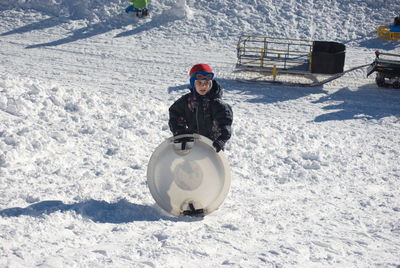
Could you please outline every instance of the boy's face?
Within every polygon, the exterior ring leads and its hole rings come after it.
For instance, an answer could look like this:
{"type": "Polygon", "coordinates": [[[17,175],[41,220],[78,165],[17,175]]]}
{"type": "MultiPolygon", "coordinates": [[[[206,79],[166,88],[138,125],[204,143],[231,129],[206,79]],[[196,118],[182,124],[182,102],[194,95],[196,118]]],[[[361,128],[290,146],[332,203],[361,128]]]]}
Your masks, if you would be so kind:
{"type": "Polygon", "coordinates": [[[195,80],[194,85],[197,93],[202,96],[206,95],[208,93],[212,86],[212,80],[195,80]]]}

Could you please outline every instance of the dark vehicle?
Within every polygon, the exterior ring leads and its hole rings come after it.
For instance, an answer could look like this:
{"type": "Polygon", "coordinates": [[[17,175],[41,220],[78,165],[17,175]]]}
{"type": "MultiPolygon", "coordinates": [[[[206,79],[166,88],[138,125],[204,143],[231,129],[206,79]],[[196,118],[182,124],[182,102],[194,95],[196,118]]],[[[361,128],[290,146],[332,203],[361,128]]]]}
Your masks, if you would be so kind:
{"type": "Polygon", "coordinates": [[[395,54],[387,53],[376,51],[376,57],[373,63],[368,67],[367,72],[367,77],[374,72],[377,72],[375,82],[380,87],[392,87],[400,90],[400,54],[395,54]]]}

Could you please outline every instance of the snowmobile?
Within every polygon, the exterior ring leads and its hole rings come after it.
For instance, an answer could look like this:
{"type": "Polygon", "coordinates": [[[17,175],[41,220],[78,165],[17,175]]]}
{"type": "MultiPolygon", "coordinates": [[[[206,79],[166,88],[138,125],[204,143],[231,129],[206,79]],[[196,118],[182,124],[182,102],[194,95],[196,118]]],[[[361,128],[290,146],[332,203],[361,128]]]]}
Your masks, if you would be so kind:
{"type": "Polygon", "coordinates": [[[373,72],[377,72],[375,81],[378,87],[392,87],[398,89],[400,88],[400,54],[384,53],[385,52],[376,51],[375,53],[376,57],[373,63],[370,64],[367,70],[367,77],[373,73],[373,72]]]}

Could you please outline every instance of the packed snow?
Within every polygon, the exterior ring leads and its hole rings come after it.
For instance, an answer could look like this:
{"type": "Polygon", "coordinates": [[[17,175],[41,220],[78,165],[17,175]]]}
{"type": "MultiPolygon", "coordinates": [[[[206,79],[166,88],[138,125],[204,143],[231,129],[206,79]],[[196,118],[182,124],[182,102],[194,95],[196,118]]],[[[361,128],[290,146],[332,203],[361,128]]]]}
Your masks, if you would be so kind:
{"type": "Polygon", "coordinates": [[[255,34],[279,37],[342,42],[346,45],[345,69],[373,62],[375,49],[400,54],[400,43],[376,39],[376,26],[390,24],[399,12],[399,2],[379,0],[332,1],[318,0],[287,1],[231,0],[206,1],[202,0],[150,1],[150,17],[140,19],[123,12],[129,1],[115,0],[2,0],[0,4],[0,235],[0,267],[400,267],[400,90],[377,88],[373,75],[367,78],[365,68],[356,70],[320,87],[299,87],[241,83],[231,78],[236,62],[236,44],[241,34],[255,34]],[[150,156],[157,146],[171,135],[168,126],[168,107],[188,89],[188,72],[191,66],[200,62],[209,63],[224,91],[224,99],[234,110],[233,136],[224,150],[231,166],[232,180],[229,194],[219,209],[203,218],[175,217],[166,214],[157,206],[147,186],[146,170],[150,156]]]}

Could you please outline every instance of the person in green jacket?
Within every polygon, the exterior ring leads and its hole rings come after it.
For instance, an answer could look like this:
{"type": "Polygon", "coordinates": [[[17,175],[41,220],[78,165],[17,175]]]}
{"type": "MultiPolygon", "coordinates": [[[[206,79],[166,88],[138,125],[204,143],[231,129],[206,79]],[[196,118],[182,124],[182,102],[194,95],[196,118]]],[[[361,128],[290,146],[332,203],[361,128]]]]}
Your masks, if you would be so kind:
{"type": "Polygon", "coordinates": [[[132,4],[125,9],[126,13],[133,12],[137,12],[135,13],[139,16],[146,16],[147,14],[147,10],[148,0],[130,0],[130,1],[132,4]]]}

